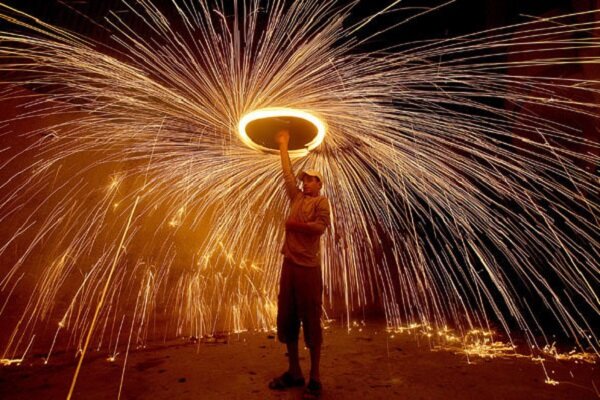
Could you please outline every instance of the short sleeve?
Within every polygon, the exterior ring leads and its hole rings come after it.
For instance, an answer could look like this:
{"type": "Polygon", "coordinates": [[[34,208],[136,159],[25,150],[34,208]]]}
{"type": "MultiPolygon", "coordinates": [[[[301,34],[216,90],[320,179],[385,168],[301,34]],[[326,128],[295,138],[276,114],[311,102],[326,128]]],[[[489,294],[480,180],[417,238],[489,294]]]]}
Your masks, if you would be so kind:
{"type": "Polygon", "coordinates": [[[327,229],[331,223],[331,216],[330,205],[328,199],[323,196],[317,204],[316,217],[314,222],[322,226],[323,230],[327,229]]]}

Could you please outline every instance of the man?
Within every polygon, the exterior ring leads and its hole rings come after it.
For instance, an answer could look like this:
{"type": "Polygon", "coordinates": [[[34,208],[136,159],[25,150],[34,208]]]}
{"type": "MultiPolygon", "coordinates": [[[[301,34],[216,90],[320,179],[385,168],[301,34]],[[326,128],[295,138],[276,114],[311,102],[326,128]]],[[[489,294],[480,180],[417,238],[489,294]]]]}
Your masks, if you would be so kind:
{"type": "Polygon", "coordinates": [[[309,349],[311,362],[310,379],[304,394],[305,399],[317,398],[322,390],[319,369],[322,339],[321,317],[322,305],[322,287],[320,238],[330,223],[330,207],[327,199],[319,194],[323,184],[322,174],[313,170],[303,171],[299,177],[302,182],[302,190],[298,189],[292,169],[288,151],[289,133],[286,129],[278,133],[276,138],[279,146],[286,192],[290,200],[290,212],[285,225],[285,238],[283,248],[284,260],[281,273],[277,321],[278,337],[287,347],[289,370],[269,383],[269,388],[276,390],[283,390],[291,387],[304,386],[305,382],[299,362],[298,342],[300,323],[302,323],[305,342],[309,349]]]}

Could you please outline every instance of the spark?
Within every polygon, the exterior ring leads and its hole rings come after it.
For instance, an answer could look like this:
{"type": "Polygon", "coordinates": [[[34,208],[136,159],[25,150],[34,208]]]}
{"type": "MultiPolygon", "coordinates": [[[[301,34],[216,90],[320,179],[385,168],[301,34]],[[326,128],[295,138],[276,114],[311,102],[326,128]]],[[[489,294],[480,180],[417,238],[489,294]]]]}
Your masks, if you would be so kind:
{"type": "Polygon", "coordinates": [[[472,365],[471,356],[483,359],[506,358],[512,358],[527,359],[534,362],[543,364],[546,360],[543,356],[549,356],[558,361],[570,361],[576,363],[584,362],[590,364],[596,364],[599,358],[596,353],[584,352],[573,349],[566,353],[558,351],[554,345],[547,345],[540,349],[526,349],[520,348],[510,341],[506,342],[497,339],[498,333],[483,328],[472,329],[465,333],[461,333],[447,327],[437,328],[430,325],[422,325],[412,324],[408,326],[403,326],[385,329],[390,334],[389,338],[395,338],[395,334],[402,334],[417,335],[431,340],[435,350],[448,351],[458,354],[467,356],[468,363],[472,365]]]}
{"type": "Polygon", "coordinates": [[[7,366],[9,366],[13,364],[20,365],[23,361],[23,359],[0,359],[0,365],[7,366]]]}

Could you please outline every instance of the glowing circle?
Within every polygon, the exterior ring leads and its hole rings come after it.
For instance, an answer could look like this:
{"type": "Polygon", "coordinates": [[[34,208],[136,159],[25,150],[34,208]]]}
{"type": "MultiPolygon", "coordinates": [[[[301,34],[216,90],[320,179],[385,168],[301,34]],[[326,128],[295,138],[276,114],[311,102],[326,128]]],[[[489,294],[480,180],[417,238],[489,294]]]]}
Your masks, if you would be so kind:
{"type": "Polygon", "coordinates": [[[239,134],[243,142],[249,147],[261,151],[273,153],[279,152],[279,147],[275,140],[276,133],[282,129],[286,129],[290,132],[289,153],[294,156],[304,156],[321,144],[325,136],[326,128],[324,123],[313,115],[305,111],[289,108],[266,108],[253,111],[243,116],[240,121],[238,127],[239,134]]]}

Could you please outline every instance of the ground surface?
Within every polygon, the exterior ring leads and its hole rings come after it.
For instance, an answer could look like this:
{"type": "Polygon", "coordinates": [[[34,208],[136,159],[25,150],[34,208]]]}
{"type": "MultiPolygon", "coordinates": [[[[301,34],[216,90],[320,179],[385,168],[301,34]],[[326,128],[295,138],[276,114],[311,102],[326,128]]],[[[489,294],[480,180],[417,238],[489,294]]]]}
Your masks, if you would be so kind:
{"type": "MultiPolygon", "coordinates": [[[[600,398],[600,365],[549,360],[544,363],[550,377],[560,383],[557,387],[544,383],[546,377],[540,363],[521,358],[472,359],[470,364],[465,356],[448,351],[431,351],[427,342],[408,334],[391,335],[380,329],[368,327],[348,333],[344,328],[333,328],[326,330],[322,364],[323,399],[439,399],[530,400],[541,399],[580,400],[600,398]]],[[[188,343],[180,340],[129,352],[121,399],[301,399],[301,390],[274,393],[267,388],[267,381],[284,370],[286,363],[283,346],[263,332],[229,336],[226,343],[188,343]]],[[[0,399],[65,399],[75,368],[75,361],[66,353],[51,360],[48,365],[42,365],[41,359],[34,359],[22,366],[0,367],[0,399]]],[[[74,399],[117,399],[124,360],[122,353],[114,362],[108,362],[105,355],[87,354],[76,388],[74,399]]],[[[308,353],[303,349],[303,366],[308,373],[308,353]]]]}

